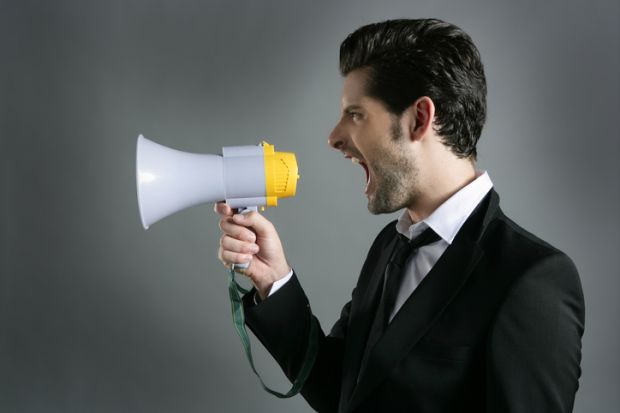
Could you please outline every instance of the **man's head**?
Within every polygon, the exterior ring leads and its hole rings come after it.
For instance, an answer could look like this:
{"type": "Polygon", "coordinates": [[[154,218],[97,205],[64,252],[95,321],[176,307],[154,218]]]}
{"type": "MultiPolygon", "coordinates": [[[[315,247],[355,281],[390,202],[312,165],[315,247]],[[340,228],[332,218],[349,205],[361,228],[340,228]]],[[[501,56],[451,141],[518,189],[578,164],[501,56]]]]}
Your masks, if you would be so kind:
{"type": "Polygon", "coordinates": [[[444,141],[458,157],[476,157],[476,147],[486,116],[486,81],[479,53],[469,36],[458,27],[435,19],[395,20],[363,26],[348,36],[340,46],[340,69],[343,77],[357,69],[368,68],[367,95],[381,101],[392,114],[399,116],[421,96],[428,96],[435,105],[435,128],[444,141]]]}
{"type": "Polygon", "coordinates": [[[435,155],[443,150],[455,159],[472,162],[476,159],[476,147],[486,116],[486,82],[479,53],[468,35],[456,26],[434,19],[395,20],[363,26],[348,36],[340,46],[340,69],[345,79],[342,101],[342,116],[329,138],[330,144],[350,157],[359,159],[367,172],[369,209],[373,213],[391,212],[412,204],[420,194],[420,175],[426,178],[430,175],[424,172],[446,161],[435,155]],[[439,145],[432,146],[433,140],[439,145]]]}

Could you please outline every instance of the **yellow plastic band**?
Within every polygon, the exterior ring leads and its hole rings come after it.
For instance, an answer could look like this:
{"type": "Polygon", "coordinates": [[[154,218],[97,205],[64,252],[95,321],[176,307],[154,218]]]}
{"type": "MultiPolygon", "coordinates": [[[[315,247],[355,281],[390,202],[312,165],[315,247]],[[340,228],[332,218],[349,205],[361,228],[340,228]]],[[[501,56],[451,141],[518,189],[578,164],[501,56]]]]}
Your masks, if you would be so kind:
{"type": "Polygon", "coordinates": [[[299,178],[296,158],[294,153],[280,152],[275,152],[274,146],[264,141],[262,143],[264,151],[265,179],[266,194],[267,206],[277,206],[278,198],[291,197],[295,195],[296,191],[296,183],[299,178]]]}

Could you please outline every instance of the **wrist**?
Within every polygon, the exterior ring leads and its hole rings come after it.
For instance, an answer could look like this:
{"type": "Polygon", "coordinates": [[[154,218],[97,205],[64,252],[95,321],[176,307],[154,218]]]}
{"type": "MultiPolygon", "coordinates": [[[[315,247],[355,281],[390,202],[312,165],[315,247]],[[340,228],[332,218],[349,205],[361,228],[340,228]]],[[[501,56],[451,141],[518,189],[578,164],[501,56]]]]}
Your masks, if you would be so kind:
{"type": "Polygon", "coordinates": [[[274,275],[273,280],[272,284],[284,278],[292,271],[292,267],[287,263],[289,262],[285,262],[285,264],[283,265],[278,269],[274,271],[275,277],[274,275]]]}
{"type": "Polygon", "coordinates": [[[288,277],[292,274],[292,269],[288,264],[280,269],[281,270],[274,271],[274,276],[271,277],[270,281],[267,281],[259,283],[255,283],[255,287],[260,298],[262,300],[266,299],[270,294],[275,284],[276,286],[280,281],[288,277]]]}

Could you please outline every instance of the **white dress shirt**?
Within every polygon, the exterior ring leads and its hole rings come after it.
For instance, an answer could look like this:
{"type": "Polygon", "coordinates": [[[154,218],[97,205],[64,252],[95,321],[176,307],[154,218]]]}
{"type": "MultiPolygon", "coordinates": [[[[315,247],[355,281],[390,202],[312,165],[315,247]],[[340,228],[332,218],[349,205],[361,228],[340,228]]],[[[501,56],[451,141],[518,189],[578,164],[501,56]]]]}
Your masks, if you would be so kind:
{"type": "Polygon", "coordinates": [[[476,207],[491,189],[493,185],[487,172],[477,172],[477,178],[454,194],[425,219],[413,224],[407,209],[403,210],[396,224],[397,231],[411,240],[420,235],[428,226],[442,238],[438,241],[424,246],[414,251],[405,264],[406,272],[390,316],[390,321],[429,272],[452,242],[464,223],[476,207]]]}
{"type": "MultiPolygon", "coordinates": [[[[462,226],[474,209],[491,189],[493,185],[486,171],[477,172],[477,178],[454,194],[425,219],[413,224],[407,209],[403,210],[396,224],[397,231],[411,240],[419,235],[428,227],[432,228],[442,239],[417,249],[408,259],[405,266],[406,270],[394,307],[390,316],[390,321],[428,273],[451,243],[462,226]]],[[[292,269],[287,275],[273,284],[268,296],[273,294],[280,288],[289,281],[293,274],[292,269]]]]}

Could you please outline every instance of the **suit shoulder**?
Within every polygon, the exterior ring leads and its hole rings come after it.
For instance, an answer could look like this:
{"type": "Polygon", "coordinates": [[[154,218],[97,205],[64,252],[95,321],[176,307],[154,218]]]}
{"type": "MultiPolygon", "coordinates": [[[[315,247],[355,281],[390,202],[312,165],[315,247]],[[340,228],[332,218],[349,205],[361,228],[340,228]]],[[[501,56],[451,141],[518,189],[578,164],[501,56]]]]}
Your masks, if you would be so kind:
{"type": "Polygon", "coordinates": [[[543,285],[551,286],[561,284],[573,286],[576,291],[581,291],[581,287],[577,268],[569,256],[562,251],[523,228],[501,213],[490,225],[482,240],[484,246],[487,263],[494,269],[493,274],[502,274],[498,281],[507,289],[513,289],[528,285],[535,280],[539,287],[543,285]]]}
{"type": "Polygon", "coordinates": [[[519,225],[502,213],[492,222],[481,241],[485,246],[487,251],[493,252],[493,255],[500,257],[514,263],[518,262],[527,263],[535,262],[556,255],[566,255],[556,247],[545,241],[519,225]]]}

